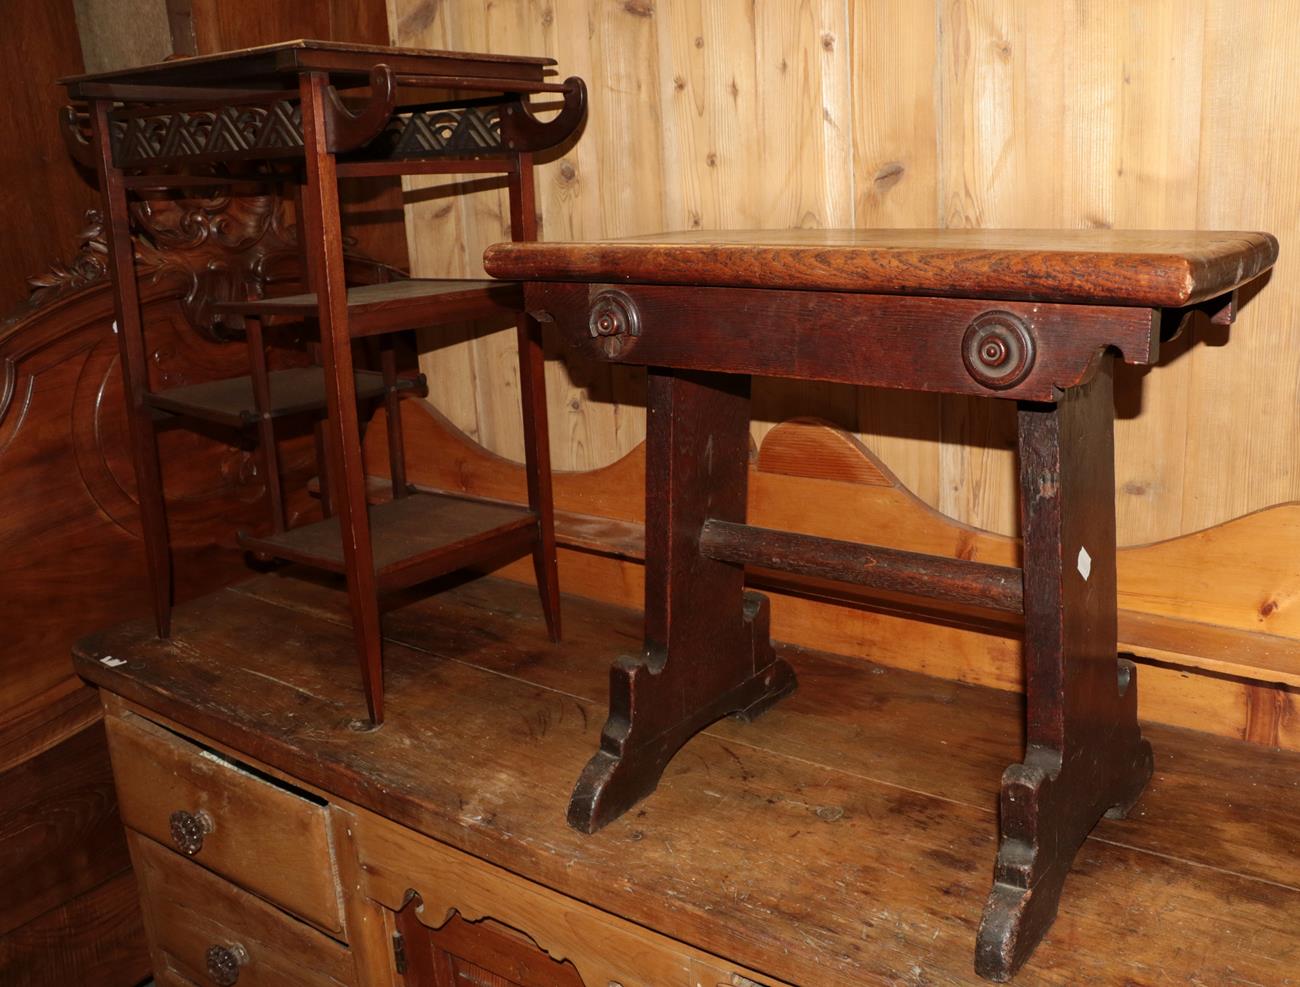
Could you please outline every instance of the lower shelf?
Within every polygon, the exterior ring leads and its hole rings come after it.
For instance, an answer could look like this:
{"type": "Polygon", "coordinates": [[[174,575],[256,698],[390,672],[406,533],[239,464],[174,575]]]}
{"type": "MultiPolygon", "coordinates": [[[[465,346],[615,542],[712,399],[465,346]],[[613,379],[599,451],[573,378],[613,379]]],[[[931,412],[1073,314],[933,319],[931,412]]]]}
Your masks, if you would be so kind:
{"type": "MultiPolygon", "coordinates": [[[[178,387],[148,394],[145,399],[151,407],[167,412],[206,420],[233,427],[246,427],[256,424],[258,419],[250,376],[242,376],[178,387]]],[[[268,374],[271,404],[271,417],[278,418],[324,408],[326,403],[323,367],[311,366],[274,371],[268,374]]],[[[355,384],[358,400],[372,400],[383,396],[385,389],[382,374],[374,371],[356,371],[355,384]]],[[[399,377],[396,384],[399,392],[421,388],[423,380],[399,377]]]]}
{"type": "MultiPolygon", "coordinates": [[[[404,497],[368,508],[374,568],[381,591],[391,591],[442,575],[473,563],[528,551],[538,537],[538,516],[524,506],[437,494],[413,493],[404,497]]],[[[266,536],[240,535],[240,544],[248,550],[338,573],[346,571],[338,517],[333,517],[317,523],[266,536]]]]}

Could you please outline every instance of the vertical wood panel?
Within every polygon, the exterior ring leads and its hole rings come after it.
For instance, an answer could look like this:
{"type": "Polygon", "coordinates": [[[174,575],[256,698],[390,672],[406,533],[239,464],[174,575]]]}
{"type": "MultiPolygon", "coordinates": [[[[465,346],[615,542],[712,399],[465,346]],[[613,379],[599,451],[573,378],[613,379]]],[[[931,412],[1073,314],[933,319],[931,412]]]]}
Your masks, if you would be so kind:
{"type": "Polygon", "coordinates": [[[45,273],[54,262],[66,260],[77,246],[77,233],[85,227],[85,212],[99,201],[90,179],[77,171],[63,144],[57,115],[66,95],[53,79],[82,72],[82,54],[71,0],[53,0],[47,3],[24,5],[22,11],[6,6],[11,15],[0,48],[4,55],[0,78],[8,99],[5,117],[6,137],[0,149],[0,311],[6,313],[28,296],[27,277],[45,273]]]}
{"type": "MultiPolygon", "coordinates": [[[[540,166],[541,235],[554,239],[638,234],[661,229],[824,226],[1267,228],[1283,237],[1282,265],[1267,290],[1246,309],[1228,347],[1172,345],[1154,372],[1121,369],[1117,383],[1117,503],[1122,544],[1168,538],[1300,495],[1299,368],[1289,246],[1300,212],[1294,148],[1300,145],[1300,99],[1291,83],[1300,55],[1300,0],[1238,4],[1223,0],[1070,0],[1053,4],[1006,0],[718,0],[524,0],[514,3],[389,0],[394,39],[401,44],[548,54],[590,83],[592,112],[582,139],[540,166]]],[[[963,521],[1011,534],[1016,525],[1013,415],[1005,402],[952,399],[759,380],[756,384],[756,439],[782,417],[813,414],[854,429],[921,498],[963,521]]],[[[561,363],[553,342],[548,374],[556,468],[589,469],[618,458],[644,437],[643,389],[635,372],[561,363]]],[[[424,359],[440,409],[491,449],[519,459],[517,384],[509,336],[477,336],[424,359]]],[[[504,235],[504,198],[493,189],[464,202],[417,199],[407,210],[415,271],[449,276],[479,272],[482,248],[504,235]]]]}
{"type": "MultiPolygon", "coordinates": [[[[1113,187],[1113,213],[1100,215],[1115,227],[1186,229],[1197,228],[1201,88],[1205,15],[1205,0],[1161,0],[1138,4],[1114,3],[1113,29],[1118,37],[1119,65],[1108,76],[1116,94],[1118,139],[1107,162],[1113,187]]],[[[1116,366],[1117,520],[1121,538],[1131,542],[1161,540],[1190,530],[1183,521],[1184,452],[1187,415],[1193,398],[1190,383],[1191,362],[1184,344],[1168,346],[1159,366],[1152,370],[1116,366]]]]}
{"type": "Polygon", "coordinates": [[[1201,124],[1198,222],[1209,229],[1240,225],[1272,230],[1282,238],[1281,258],[1270,283],[1232,328],[1230,347],[1202,346],[1192,353],[1184,478],[1184,525],[1197,528],[1300,494],[1300,324],[1296,321],[1300,277],[1300,109],[1296,75],[1300,59],[1300,2],[1211,3],[1205,31],[1206,52],[1201,124]]]}
{"type": "MultiPolygon", "coordinates": [[[[939,28],[938,2],[889,1],[854,5],[851,41],[855,194],[854,225],[864,227],[905,228],[939,226],[939,95],[936,39],[939,28]]],[[[886,462],[906,486],[931,505],[940,502],[940,397],[933,395],[860,388],[858,394],[858,426],[866,445],[886,462]]]]}

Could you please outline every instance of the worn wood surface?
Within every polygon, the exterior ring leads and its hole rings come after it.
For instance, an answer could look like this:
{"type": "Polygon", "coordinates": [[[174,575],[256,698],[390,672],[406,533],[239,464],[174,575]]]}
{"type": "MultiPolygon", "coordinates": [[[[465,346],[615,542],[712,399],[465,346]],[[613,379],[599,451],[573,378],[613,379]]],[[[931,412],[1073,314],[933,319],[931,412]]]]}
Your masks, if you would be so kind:
{"type": "MultiPolygon", "coordinates": [[[[1093,0],[1031,5],[999,0],[874,0],[868,3],[811,2],[627,3],[585,0],[522,4],[393,0],[391,24],[397,43],[551,54],[590,83],[592,111],[582,140],[539,167],[541,240],[599,239],[692,229],[898,227],[1270,230],[1282,241],[1280,265],[1265,290],[1248,301],[1226,347],[1168,348],[1157,374],[1125,369],[1118,376],[1116,495],[1120,544],[1134,546],[1199,530],[1300,496],[1299,409],[1287,398],[1300,374],[1300,351],[1291,345],[1300,256],[1291,245],[1298,224],[1297,97],[1283,82],[1300,55],[1297,0],[1243,5],[1227,0],[1093,0]]],[[[1016,533],[1013,415],[965,399],[760,380],[755,386],[756,441],[774,424],[795,416],[818,416],[855,432],[919,498],[962,522],[1008,534],[1016,533]]],[[[643,438],[644,392],[638,372],[568,361],[552,340],[547,371],[556,469],[589,470],[608,466],[643,438]]],[[[423,360],[438,387],[431,400],[463,430],[499,454],[523,460],[513,387],[506,376],[508,336],[487,326],[423,360]]],[[[478,190],[464,203],[417,188],[407,198],[413,271],[423,276],[477,276],[484,249],[504,238],[505,195],[469,175],[463,187],[478,190]]],[[[1198,319],[1192,330],[1217,342],[1226,335],[1198,319]]]]}
{"type": "Polygon", "coordinates": [[[975,966],[979,974],[1004,982],[1015,974],[1053,922],[1064,883],[1080,846],[1102,816],[1121,818],[1136,804],[1152,773],[1152,752],[1137,723],[1138,672],[1129,660],[1118,657],[1114,505],[1107,494],[1113,482],[1113,359],[1108,356],[1091,384],[1068,391],[1056,405],[1021,402],[1018,413],[1024,582],[1024,647],[1027,725],[1025,758],[1004,771],[999,809],[1000,839],[993,886],[978,932],[975,966]]]}
{"type": "Polygon", "coordinates": [[[547,280],[701,285],[719,287],[780,288],[1162,307],[1179,307],[1216,297],[1265,273],[1278,258],[1277,238],[1267,233],[1082,230],[861,229],[802,229],[789,231],[753,230],[714,232],[696,230],[610,240],[493,245],[485,252],[484,265],[489,274],[511,280],[547,280]]]}
{"type": "Polygon", "coordinates": [[[127,716],[108,719],[109,740],[124,825],[321,928],[337,936],[342,930],[338,886],[324,807],[256,777],[138,717],[127,716]],[[178,812],[207,815],[212,827],[196,844],[179,845],[171,833],[171,816],[178,812]]]}
{"type": "MultiPolygon", "coordinates": [[[[694,740],[669,767],[654,799],[592,837],[572,832],[563,821],[568,784],[589,753],[603,719],[608,662],[641,646],[640,615],[600,604],[566,601],[566,644],[551,646],[533,590],[481,580],[386,614],[391,691],[387,724],[373,733],[354,730],[359,698],[344,594],[300,579],[271,576],[178,608],[173,641],[157,641],[146,622],[101,636],[84,647],[77,667],[99,684],[306,782],[534,880],[767,975],[795,983],[826,984],[927,979],[941,983],[976,983],[968,951],[989,878],[999,774],[1023,753],[1017,697],[798,649],[782,649],[800,676],[801,689],[756,724],[719,723],[694,740]],[[127,659],[113,669],[97,660],[105,651],[127,659]]],[[[1148,726],[1157,772],[1132,821],[1102,821],[1068,878],[1066,906],[1023,975],[1036,983],[1124,982],[1220,982],[1295,983],[1300,947],[1290,916],[1300,904],[1300,790],[1296,756],[1165,727],[1148,726]]]]}
{"type": "Polygon", "coordinates": [[[281,912],[258,897],[227,882],[137,833],[128,836],[134,868],[140,884],[156,973],[178,975],[196,983],[211,983],[205,954],[210,946],[242,946],[247,958],[238,970],[238,982],[256,987],[275,987],[290,982],[308,987],[336,987],[356,983],[351,957],[343,945],[281,912]]]}
{"type": "Polygon", "coordinates": [[[749,381],[745,377],[675,372],[656,368],[650,372],[650,414],[657,427],[649,435],[645,497],[647,505],[645,623],[644,646],[610,666],[609,713],[599,746],[577,780],[568,812],[569,823],[587,833],[605,825],[653,791],[667,763],[696,732],[725,715],[754,720],[796,687],[789,664],[772,654],[769,601],[745,590],[743,567],[701,555],[701,527],[709,517],[738,522],[745,514],[747,431],[750,404],[749,381]]]}

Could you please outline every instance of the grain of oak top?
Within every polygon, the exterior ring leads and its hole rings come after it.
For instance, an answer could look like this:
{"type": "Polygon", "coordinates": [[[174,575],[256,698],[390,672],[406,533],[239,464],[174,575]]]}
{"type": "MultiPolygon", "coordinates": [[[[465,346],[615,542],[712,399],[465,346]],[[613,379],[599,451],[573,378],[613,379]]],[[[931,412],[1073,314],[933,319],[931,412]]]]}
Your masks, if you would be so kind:
{"type": "Polygon", "coordinates": [[[606,241],[499,243],[485,253],[485,268],[493,276],[515,280],[649,283],[924,295],[1180,308],[1220,295],[1260,276],[1274,264],[1279,249],[1275,236],[1261,232],[916,229],[906,230],[682,231],[606,241]]]}

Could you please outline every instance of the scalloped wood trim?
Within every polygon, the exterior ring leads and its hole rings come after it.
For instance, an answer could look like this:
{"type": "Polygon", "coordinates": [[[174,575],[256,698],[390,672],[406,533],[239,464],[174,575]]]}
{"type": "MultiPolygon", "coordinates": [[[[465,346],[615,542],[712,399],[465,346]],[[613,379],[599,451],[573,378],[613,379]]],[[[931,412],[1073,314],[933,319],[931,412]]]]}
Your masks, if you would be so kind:
{"type": "MultiPolygon", "coordinates": [[[[1155,660],[1255,682],[1300,688],[1300,503],[1286,503],[1164,542],[1121,549],[1118,556],[1121,648],[1155,660]]],[[[1019,541],[957,522],[919,500],[856,438],[826,423],[796,418],[769,431],[750,474],[750,522],[759,525],[1001,565],[1019,566],[1019,541]]],[[[815,619],[795,600],[774,598],[773,632],[784,640],[843,653],[856,653],[929,673],[1006,688],[1020,687],[1015,625],[971,626],[969,611],[947,611],[937,619],[967,624],[961,631],[945,628],[943,656],[919,653],[935,650],[935,633],[908,632],[902,616],[916,605],[877,598],[848,604],[878,610],[870,620],[860,617],[827,622],[824,606],[815,619]]],[[[559,539],[564,545],[624,558],[639,558],[644,510],[644,446],[610,466],[589,472],[554,474],[559,539]]],[[[523,468],[478,446],[423,401],[403,405],[409,477],[417,485],[512,501],[524,500],[523,468]]],[[[368,473],[387,474],[386,443],[373,437],[365,449],[368,473]]],[[[608,598],[585,581],[567,583],[572,592],[608,598]]],[[[819,588],[782,587],[798,595],[825,596],[819,588]]],[[[378,421],[370,436],[384,436],[378,421]]]]}
{"type": "Polygon", "coordinates": [[[421,923],[436,930],[456,914],[468,921],[492,919],[527,936],[555,961],[571,961],[586,984],[663,985],[692,983],[688,978],[698,969],[721,970],[777,987],[786,985],[701,951],[518,877],[453,848],[418,835],[363,809],[353,808],[350,823],[353,841],[360,863],[360,886],[365,896],[396,912],[405,904],[408,889],[419,893],[423,903],[417,915],[421,923]]]}

